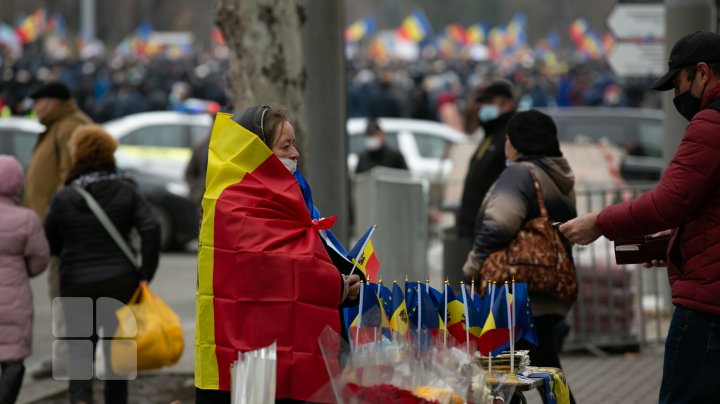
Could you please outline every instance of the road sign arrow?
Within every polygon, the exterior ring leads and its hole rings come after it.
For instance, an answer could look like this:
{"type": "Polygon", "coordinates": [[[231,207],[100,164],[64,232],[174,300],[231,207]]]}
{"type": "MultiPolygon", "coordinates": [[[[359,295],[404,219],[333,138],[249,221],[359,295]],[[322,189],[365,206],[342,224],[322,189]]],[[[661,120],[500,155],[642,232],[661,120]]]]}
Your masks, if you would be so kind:
{"type": "Polygon", "coordinates": [[[666,7],[662,4],[617,4],[612,10],[607,19],[607,24],[614,36],[618,39],[643,38],[663,38],[665,34],[665,13],[666,7]]]}

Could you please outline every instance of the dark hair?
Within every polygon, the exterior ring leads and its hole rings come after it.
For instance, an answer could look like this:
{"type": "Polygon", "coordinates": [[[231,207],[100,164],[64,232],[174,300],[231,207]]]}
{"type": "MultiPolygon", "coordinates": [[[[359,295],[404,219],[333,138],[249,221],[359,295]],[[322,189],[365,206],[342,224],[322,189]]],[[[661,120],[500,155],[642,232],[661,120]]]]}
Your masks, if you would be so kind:
{"type": "Polygon", "coordinates": [[[281,132],[283,123],[289,121],[287,109],[270,107],[266,112],[263,119],[263,129],[267,146],[272,149],[275,140],[281,132]]]}
{"type": "MultiPolygon", "coordinates": [[[[688,78],[688,81],[692,81],[695,77],[695,75],[697,71],[696,65],[692,65],[694,66],[688,66],[684,68],[686,70],[688,78]]],[[[707,63],[710,69],[714,75],[720,76],[720,62],[714,62],[710,63],[707,63]]]]}

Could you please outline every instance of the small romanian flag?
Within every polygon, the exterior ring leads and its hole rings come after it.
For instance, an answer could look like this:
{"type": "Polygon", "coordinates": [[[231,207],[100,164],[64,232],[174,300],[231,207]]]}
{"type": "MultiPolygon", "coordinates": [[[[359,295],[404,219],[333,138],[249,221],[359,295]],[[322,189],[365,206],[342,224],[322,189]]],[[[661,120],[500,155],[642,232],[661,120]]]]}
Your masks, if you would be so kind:
{"type": "Polygon", "coordinates": [[[368,281],[377,280],[377,276],[380,265],[374,250],[371,240],[372,233],[374,232],[375,226],[371,226],[366,232],[358,241],[349,253],[349,257],[354,265],[357,261],[356,268],[362,271],[368,281]]]}

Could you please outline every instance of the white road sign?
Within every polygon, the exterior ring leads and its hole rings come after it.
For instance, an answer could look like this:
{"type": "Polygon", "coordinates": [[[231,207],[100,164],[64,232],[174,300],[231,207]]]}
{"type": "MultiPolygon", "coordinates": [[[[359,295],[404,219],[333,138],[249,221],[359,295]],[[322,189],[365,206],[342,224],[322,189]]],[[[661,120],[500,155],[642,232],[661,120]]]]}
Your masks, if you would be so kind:
{"type": "Polygon", "coordinates": [[[665,34],[665,13],[666,9],[664,4],[617,4],[612,10],[607,19],[607,24],[616,39],[643,38],[664,38],[665,34]]]}
{"type": "Polygon", "coordinates": [[[667,66],[664,54],[664,48],[662,43],[616,43],[608,57],[608,62],[616,75],[626,77],[658,77],[665,73],[667,66]]]}

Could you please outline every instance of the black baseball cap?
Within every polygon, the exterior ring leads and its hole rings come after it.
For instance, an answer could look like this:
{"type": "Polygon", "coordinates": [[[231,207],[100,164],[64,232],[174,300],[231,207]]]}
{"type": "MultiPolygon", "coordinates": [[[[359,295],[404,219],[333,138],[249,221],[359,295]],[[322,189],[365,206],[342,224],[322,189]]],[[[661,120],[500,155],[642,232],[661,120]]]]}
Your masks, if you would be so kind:
{"type": "Polygon", "coordinates": [[[50,98],[57,99],[65,101],[71,98],[71,92],[67,86],[60,82],[49,82],[33,92],[28,96],[35,100],[42,98],[50,98]]]}
{"type": "Polygon", "coordinates": [[[513,99],[512,89],[511,85],[507,82],[503,81],[498,81],[492,83],[485,88],[481,92],[476,99],[478,101],[485,101],[497,96],[501,96],[513,99]]]}
{"type": "Polygon", "coordinates": [[[674,88],[673,79],[680,70],[685,67],[694,66],[700,62],[720,62],[720,34],[702,31],[697,32],[687,35],[676,42],[671,51],[668,63],[668,72],[659,80],[654,84],[652,88],[659,91],[666,91],[674,88]]]}

